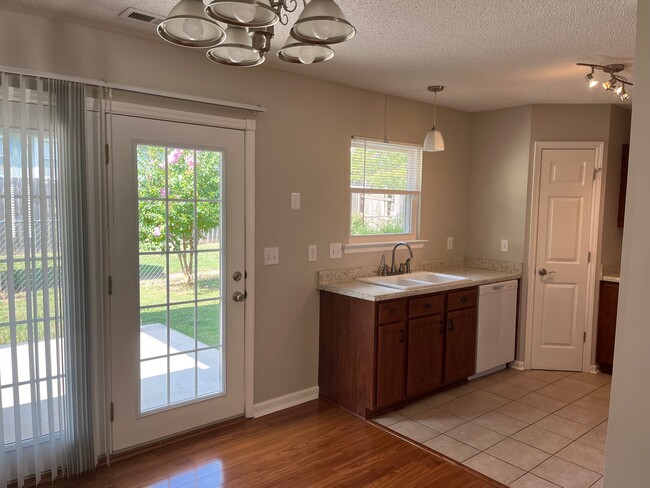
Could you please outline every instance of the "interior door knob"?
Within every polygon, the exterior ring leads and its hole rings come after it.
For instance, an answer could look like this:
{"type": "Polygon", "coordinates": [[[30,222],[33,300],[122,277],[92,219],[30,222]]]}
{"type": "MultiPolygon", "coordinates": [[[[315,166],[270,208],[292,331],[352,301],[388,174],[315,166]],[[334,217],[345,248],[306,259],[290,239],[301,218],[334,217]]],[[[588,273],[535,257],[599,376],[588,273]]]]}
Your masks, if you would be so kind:
{"type": "Polygon", "coordinates": [[[242,302],[246,300],[247,296],[247,292],[241,293],[243,292],[235,292],[232,297],[235,302],[242,302]]]}
{"type": "Polygon", "coordinates": [[[541,277],[553,274],[557,273],[554,271],[548,271],[544,268],[540,268],[542,269],[539,269],[538,273],[541,277]]]}

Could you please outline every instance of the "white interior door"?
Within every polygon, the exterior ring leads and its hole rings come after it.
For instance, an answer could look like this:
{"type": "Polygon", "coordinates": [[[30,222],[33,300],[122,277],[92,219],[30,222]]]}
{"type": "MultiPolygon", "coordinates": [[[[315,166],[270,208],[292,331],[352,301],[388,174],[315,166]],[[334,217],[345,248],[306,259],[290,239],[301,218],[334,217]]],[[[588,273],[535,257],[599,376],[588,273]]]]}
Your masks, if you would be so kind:
{"type": "Polygon", "coordinates": [[[543,148],[541,154],[541,171],[539,199],[536,265],[534,288],[532,369],[543,369],[577,371],[582,370],[587,311],[588,267],[593,198],[594,173],[597,155],[596,149],[555,149],[543,148]]]}
{"type": "Polygon", "coordinates": [[[111,298],[111,359],[113,419],[113,451],[121,450],[244,413],[244,304],[233,299],[234,293],[245,299],[244,206],[244,131],[115,115],[113,119],[112,215],[110,220],[112,293],[111,298]]]}

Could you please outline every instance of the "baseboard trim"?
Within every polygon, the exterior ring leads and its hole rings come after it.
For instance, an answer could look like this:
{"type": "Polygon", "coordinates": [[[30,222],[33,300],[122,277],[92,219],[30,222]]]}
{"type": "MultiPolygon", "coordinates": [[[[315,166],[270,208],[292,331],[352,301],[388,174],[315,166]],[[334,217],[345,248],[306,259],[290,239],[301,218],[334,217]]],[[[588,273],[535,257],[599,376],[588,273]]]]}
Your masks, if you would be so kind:
{"type": "Polygon", "coordinates": [[[514,361],[508,364],[511,369],[519,370],[523,370],[525,369],[524,365],[524,361],[514,361]]]}
{"type": "Polygon", "coordinates": [[[253,410],[254,418],[258,418],[267,415],[310,401],[317,399],[319,396],[319,386],[315,386],[309,388],[265,401],[254,405],[253,410]]]}

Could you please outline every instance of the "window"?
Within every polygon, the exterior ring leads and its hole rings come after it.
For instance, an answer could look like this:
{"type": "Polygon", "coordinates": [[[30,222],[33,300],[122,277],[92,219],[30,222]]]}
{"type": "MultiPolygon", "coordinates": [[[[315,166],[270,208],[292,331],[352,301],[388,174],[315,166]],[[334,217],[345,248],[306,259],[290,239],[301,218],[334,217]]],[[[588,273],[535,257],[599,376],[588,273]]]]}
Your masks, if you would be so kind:
{"type": "Polygon", "coordinates": [[[357,138],[353,138],[351,146],[350,182],[351,204],[351,220],[350,230],[351,242],[365,242],[382,240],[372,236],[389,236],[388,240],[417,238],[419,218],[421,185],[422,151],[421,146],[383,142],[357,138]]]}

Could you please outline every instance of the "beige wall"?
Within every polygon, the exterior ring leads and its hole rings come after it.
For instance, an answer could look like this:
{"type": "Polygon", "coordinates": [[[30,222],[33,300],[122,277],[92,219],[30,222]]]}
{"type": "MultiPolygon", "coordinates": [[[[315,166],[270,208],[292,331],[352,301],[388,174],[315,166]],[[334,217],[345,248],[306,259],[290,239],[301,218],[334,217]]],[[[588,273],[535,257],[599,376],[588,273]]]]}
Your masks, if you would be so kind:
{"type": "Polygon", "coordinates": [[[650,2],[638,2],[634,99],[634,109],[632,115],[631,149],[626,208],[626,218],[623,245],[621,277],[610,413],[605,470],[605,488],[647,486],[650,478],[650,466],[647,461],[650,450],[650,422],[647,415],[650,410],[650,384],[647,366],[643,361],[650,350],[650,301],[647,294],[650,289],[650,220],[647,213],[650,208],[650,193],[647,188],[650,178],[648,126],[650,128],[650,2]]]}
{"type": "Polygon", "coordinates": [[[467,256],[522,262],[525,254],[524,243],[524,234],[527,210],[525,205],[528,189],[529,153],[531,137],[532,105],[513,108],[475,113],[472,117],[472,148],[468,195],[467,234],[467,256]],[[509,239],[509,251],[504,253],[500,249],[501,239],[509,239]]]}
{"type": "Polygon", "coordinates": [[[623,144],[629,144],[630,136],[631,110],[612,105],[610,117],[609,149],[607,153],[605,172],[606,181],[603,219],[602,246],[600,260],[602,264],[620,268],[623,230],[618,228],[618,214],[621,168],[622,148],[623,144]]]}
{"type": "MultiPolygon", "coordinates": [[[[207,61],[202,53],[169,46],[161,41],[147,41],[3,11],[0,17],[0,65],[11,66],[93,78],[105,78],[113,82],[264,105],[269,111],[257,116],[256,161],[256,258],[255,403],[317,385],[318,355],[318,296],[315,286],[315,270],[379,263],[379,253],[356,255],[333,261],[329,260],[329,242],[348,242],[349,200],[348,189],[350,136],[355,135],[384,139],[384,95],[263,68],[246,70],[222,67],[207,61]],[[280,266],[263,267],[263,247],[280,246],[280,266]],[[290,211],[290,192],[302,193],[302,211],[290,211]],[[319,258],[315,264],[307,262],[307,247],[317,243],[319,258]]],[[[423,207],[421,219],[421,237],[430,240],[424,249],[415,251],[417,259],[464,255],[470,127],[470,114],[441,108],[439,112],[439,125],[445,136],[448,150],[438,154],[425,154],[423,172],[423,207]],[[446,251],[446,236],[455,237],[454,251],[446,251]]],[[[432,105],[388,97],[387,135],[390,140],[420,144],[432,123],[432,105]]],[[[317,65],[305,68],[305,73],[318,76],[317,65]]]]}

